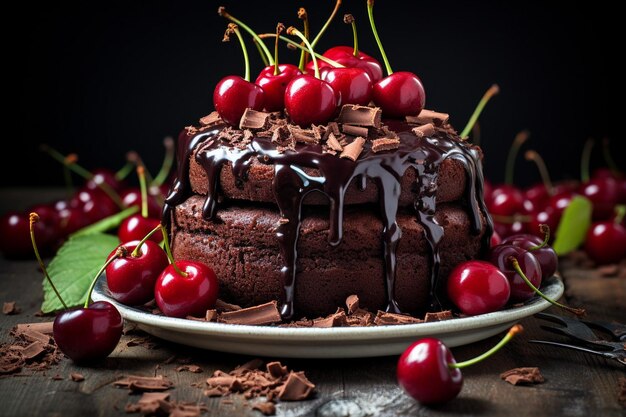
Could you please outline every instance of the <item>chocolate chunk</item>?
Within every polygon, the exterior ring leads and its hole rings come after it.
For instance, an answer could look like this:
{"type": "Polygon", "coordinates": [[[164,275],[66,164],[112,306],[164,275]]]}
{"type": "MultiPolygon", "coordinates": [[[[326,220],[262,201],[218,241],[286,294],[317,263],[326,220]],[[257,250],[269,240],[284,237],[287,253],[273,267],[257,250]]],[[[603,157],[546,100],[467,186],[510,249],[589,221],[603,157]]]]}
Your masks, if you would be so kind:
{"type": "Polygon", "coordinates": [[[331,132],[337,137],[341,134],[338,123],[336,122],[329,122],[327,126],[327,131],[329,131],[331,132]]]}
{"type": "Polygon", "coordinates": [[[374,320],[374,324],[379,326],[386,325],[392,325],[413,324],[422,322],[422,320],[416,318],[408,315],[391,313],[382,311],[378,311],[378,312],[374,320]]]}
{"type": "Polygon", "coordinates": [[[242,116],[240,120],[239,128],[243,130],[244,129],[252,129],[259,130],[266,129],[269,125],[269,113],[260,111],[257,111],[250,108],[247,108],[242,116]]]}
{"type": "Polygon", "coordinates": [[[217,124],[222,122],[222,120],[217,111],[213,111],[213,112],[206,116],[202,117],[199,121],[199,123],[203,126],[209,126],[217,124]]]}
{"type": "Polygon", "coordinates": [[[436,312],[429,312],[425,314],[424,322],[434,322],[448,320],[453,318],[452,313],[449,309],[444,311],[436,312]]]}
{"type": "Polygon", "coordinates": [[[71,380],[75,382],[81,382],[85,380],[85,378],[82,374],[78,373],[71,373],[70,376],[71,380]]]}
{"type": "Polygon", "coordinates": [[[520,368],[515,368],[505,372],[500,375],[500,378],[513,385],[530,384],[536,384],[541,383],[545,381],[544,377],[541,374],[538,367],[522,367],[520,368]]]}
{"type": "Polygon", "coordinates": [[[288,374],[288,370],[286,366],[283,366],[280,362],[276,361],[272,362],[267,363],[266,367],[267,371],[272,377],[276,378],[280,378],[288,374]]]}
{"type": "Polygon", "coordinates": [[[278,126],[272,131],[271,140],[273,142],[281,144],[286,144],[288,140],[289,139],[293,139],[291,136],[290,131],[286,124],[281,126],[278,126]]]}
{"type": "Polygon", "coordinates": [[[53,333],[53,321],[48,322],[30,323],[18,324],[14,330],[14,333],[16,336],[22,333],[28,329],[36,331],[40,333],[52,335],[53,333]]]}
{"type": "Polygon", "coordinates": [[[436,112],[431,110],[424,109],[416,116],[406,116],[406,121],[409,123],[424,124],[428,123],[432,123],[436,126],[440,127],[448,123],[449,119],[449,115],[445,113],[436,112]]]}
{"type": "Polygon", "coordinates": [[[209,322],[213,322],[217,320],[218,315],[217,310],[213,309],[209,310],[207,310],[205,317],[205,321],[209,322]]]}
{"type": "Polygon", "coordinates": [[[375,325],[374,320],[374,315],[367,311],[362,309],[358,309],[347,318],[349,326],[370,326],[375,325]]]}
{"type": "Polygon", "coordinates": [[[431,136],[435,133],[435,128],[433,124],[432,123],[429,123],[413,128],[412,131],[418,138],[430,137],[431,136]]]}
{"type": "Polygon", "coordinates": [[[353,295],[348,296],[346,300],[346,305],[348,310],[348,314],[352,314],[358,310],[359,308],[359,299],[357,295],[353,294],[353,295]]]}
{"type": "Polygon", "coordinates": [[[164,391],[172,388],[174,384],[167,378],[162,375],[159,375],[155,377],[149,377],[130,375],[114,382],[115,387],[116,386],[127,388],[134,392],[155,391],[164,391]]]}
{"type": "Polygon", "coordinates": [[[195,365],[182,365],[174,369],[178,372],[180,372],[187,371],[193,373],[201,373],[204,371],[199,366],[195,365]]]}
{"type": "MultiPolygon", "coordinates": [[[[144,415],[154,415],[158,414],[161,415],[162,410],[161,404],[166,402],[169,398],[170,394],[168,393],[159,393],[150,392],[148,393],[144,393],[137,403],[127,404],[125,408],[126,413],[140,413],[144,415]]],[[[171,416],[168,412],[167,414],[171,416]]]]}
{"type": "Polygon", "coordinates": [[[356,137],[354,141],[349,144],[345,146],[343,151],[340,155],[341,158],[347,158],[353,160],[351,161],[356,161],[361,153],[362,152],[365,141],[364,137],[356,137]]]}
{"type": "Polygon", "coordinates": [[[17,314],[21,311],[20,310],[17,306],[15,301],[12,301],[8,302],[4,302],[2,312],[6,315],[12,315],[17,314]]]}
{"type": "Polygon", "coordinates": [[[277,414],[276,413],[276,407],[274,403],[269,401],[265,401],[267,402],[262,402],[254,404],[251,409],[259,411],[264,415],[269,416],[277,414]]]}
{"type": "Polygon", "coordinates": [[[326,143],[328,147],[334,151],[339,152],[343,151],[343,148],[337,139],[333,132],[330,132],[327,138],[326,143]]]}
{"type": "Polygon", "coordinates": [[[219,299],[218,298],[215,305],[215,309],[220,312],[225,312],[241,310],[243,308],[237,305],[228,303],[223,301],[219,299]]]}
{"type": "Polygon", "coordinates": [[[357,136],[361,136],[367,138],[369,133],[369,131],[367,127],[363,127],[352,125],[347,124],[343,124],[342,127],[342,132],[349,135],[357,136]]]}
{"type": "Polygon", "coordinates": [[[225,312],[218,316],[218,322],[231,324],[252,325],[266,325],[281,322],[280,314],[277,308],[277,301],[273,301],[267,303],[239,310],[235,311],[225,312]]]}
{"type": "Polygon", "coordinates": [[[303,129],[297,126],[289,125],[288,129],[291,135],[295,140],[295,141],[299,143],[312,144],[317,144],[321,138],[318,133],[316,136],[315,130],[309,129],[303,129]]]}
{"type": "Polygon", "coordinates": [[[291,372],[288,377],[287,380],[280,390],[277,395],[280,400],[285,401],[298,401],[306,399],[313,393],[315,386],[306,377],[303,372],[296,372],[298,373],[291,372]]]}
{"type": "Polygon", "coordinates": [[[28,361],[32,360],[36,358],[46,351],[45,345],[38,341],[36,341],[23,348],[20,353],[25,360],[28,361]]]}
{"type": "Polygon", "coordinates": [[[237,392],[241,391],[243,387],[241,381],[238,377],[232,375],[226,374],[220,371],[216,371],[213,376],[207,379],[206,383],[210,388],[221,387],[227,388],[230,392],[237,392]]]}
{"type": "Polygon", "coordinates": [[[34,330],[28,329],[18,335],[17,336],[31,342],[35,342],[36,341],[46,345],[50,343],[50,336],[34,330]]]}
{"type": "Polygon", "coordinates": [[[330,315],[324,318],[317,319],[313,321],[313,327],[319,328],[323,328],[342,327],[347,326],[347,320],[345,312],[343,309],[339,309],[336,313],[330,315]]]}
{"type": "Polygon", "coordinates": [[[347,104],[342,106],[338,119],[338,122],[351,125],[360,126],[368,126],[377,128],[380,126],[382,113],[379,107],[360,106],[360,105],[347,104]]]}
{"type": "Polygon", "coordinates": [[[372,142],[372,152],[377,153],[382,151],[393,150],[399,148],[400,140],[396,138],[382,138],[378,139],[374,139],[372,142]]]}

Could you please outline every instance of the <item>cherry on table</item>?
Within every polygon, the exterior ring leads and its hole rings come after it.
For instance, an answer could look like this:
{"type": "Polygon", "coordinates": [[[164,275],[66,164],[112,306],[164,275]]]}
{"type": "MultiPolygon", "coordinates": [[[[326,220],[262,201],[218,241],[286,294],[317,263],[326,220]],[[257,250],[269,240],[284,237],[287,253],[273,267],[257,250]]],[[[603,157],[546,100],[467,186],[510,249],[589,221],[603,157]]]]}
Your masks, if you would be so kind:
{"type": "Polygon", "coordinates": [[[494,265],[487,262],[474,260],[463,262],[456,266],[449,275],[447,281],[447,294],[449,298],[459,309],[463,313],[467,315],[478,315],[500,310],[508,303],[511,292],[510,284],[506,276],[494,265]]]}
{"type": "Polygon", "coordinates": [[[625,258],[626,258],[626,228],[620,223],[621,219],[619,221],[609,221],[593,223],[587,234],[584,247],[586,252],[592,260],[598,264],[605,264],[616,263],[625,258]]]}

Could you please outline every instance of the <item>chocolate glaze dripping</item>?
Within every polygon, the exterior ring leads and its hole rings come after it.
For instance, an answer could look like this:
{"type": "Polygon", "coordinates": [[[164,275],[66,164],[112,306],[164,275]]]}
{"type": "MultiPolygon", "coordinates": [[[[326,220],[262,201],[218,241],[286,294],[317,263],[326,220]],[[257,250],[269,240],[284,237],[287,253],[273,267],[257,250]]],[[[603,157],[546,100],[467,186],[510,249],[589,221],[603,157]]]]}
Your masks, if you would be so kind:
{"type": "Polygon", "coordinates": [[[304,199],[310,192],[319,191],[328,197],[330,204],[329,244],[338,245],[342,239],[345,190],[353,180],[358,181],[359,189],[366,189],[368,179],[372,179],[379,190],[380,212],[383,225],[383,239],[387,312],[401,312],[395,300],[396,249],[402,233],[396,222],[400,190],[400,180],[407,168],[412,167],[418,172],[414,205],[419,223],[423,226],[431,251],[430,293],[434,309],[439,308],[437,289],[439,266],[439,243],[443,235],[443,229],[434,218],[436,207],[436,184],[440,164],[447,158],[457,159],[464,167],[467,177],[465,196],[471,212],[472,233],[480,233],[483,216],[486,221],[482,244],[483,251],[487,248],[493,225],[482,200],[483,177],[477,151],[447,133],[437,132],[433,137],[419,139],[409,131],[410,125],[397,121],[388,121],[389,127],[396,131],[401,141],[400,148],[392,152],[372,153],[368,141],[361,156],[356,162],[323,152],[322,145],[297,145],[295,150],[280,152],[269,139],[256,137],[243,149],[236,149],[216,137],[224,125],[217,125],[195,135],[188,135],[185,130],[179,138],[177,179],[167,199],[164,214],[166,221],[170,219],[171,208],[183,202],[191,193],[188,176],[190,158],[196,147],[202,146],[196,153],[196,159],[206,172],[209,184],[203,214],[206,219],[213,219],[216,213],[220,173],[224,163],[231,163],[237,180],[244,182],[253,157],[257,157],[260,162],[274,165],[273,190],[282,219],[277,228],[277,236],[284,265],[281,270],[284,286],[281,313],[284,318],[291,318],[294,314],[294,299],[296,280],[297,248],[304,199]],[[309,169],[317,169],[319,176],[308,175],[309,169]]]}

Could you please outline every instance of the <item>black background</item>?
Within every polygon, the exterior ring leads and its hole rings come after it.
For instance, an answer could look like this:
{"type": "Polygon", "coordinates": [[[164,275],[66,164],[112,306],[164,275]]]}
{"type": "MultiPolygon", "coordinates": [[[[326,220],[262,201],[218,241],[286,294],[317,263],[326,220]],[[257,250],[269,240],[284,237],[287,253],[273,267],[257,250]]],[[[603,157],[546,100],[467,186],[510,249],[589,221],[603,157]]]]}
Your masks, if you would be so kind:
{"type": "MultiPolygon", "coordinates": [[[[100,2],[80,3],[53,2],[37,8],[21,1],[23,10],[11,18],[18,19],[23,30],[7,34],[5,49],[5,68],[17,73],[4,80],[10,106],[17,113],[8,120],[3,143],[9,148],[1,165],[0,185],[32,185],[63,184],[61,167],[37,150],[39,143],[48,143],[64,153],[76,152],[87,169],[102,166],[116,169],[123,165],[125,153],[132,148],[140,153],[153,173],[158,169],[162,155],[162,137],[177,134],[183,126],[192,124],[212,110],[212,91],[219,78],[232,74],[243,75],[243,60],[237,43],[220,42],[227,21],[216,14],[219,2],[174,2],[158,1],[100,2]]],[[[482,144],[486,154],[485,171],[494,182],[502,181],[506,152],[516,132],[529,128],[532,137],[525,148],[534,148],[544,155],[554,178],[579,177],[579,155],[586,137],[610,137],[614,155],[623,166],[621,123],[623,118],[610,103],[621,103],[618,91],[623,86],[616,54],[621,54],[618,13],[602,2],[586,3],[581,9],[570,3],[566,8],[530,2],[408,2],[380,0],[375,8],[379,32],[394,70],[411,70],[420,76],[427,90],[427,107],[452,114],[452,123],[461,130],[483,92],[493,83],[499,83],[502,93],[493,99],[481,118],[482,144]]],[[[296,8],[306,6],[314,34],[333,8],[333,1],[268,1],[260,2],[231,1],[224,4],[230,12],[260,32],[272,32],[277,21],[297,25],[296,8]]],[[[321,51],[338,44],[352,45],[351,29],[340,20],[344,13],[353,13],[357,20],[362,50],[380,58],[368,25],[365,0],[345,0],[338,16],[317,48],[321,51]]],[[[520,157],[516,173],[516,182],[527,185],[539,178],[533,166],[520,157]]],[[[263,66],[252,43],[248,43],[254,77],[263,66]]],[[[297,54],[282,46],[279,60],[297,62],[297,54]]],[[[594,153],[593,164],[599,166],[602,162],[600,151],[594,153]]]]}

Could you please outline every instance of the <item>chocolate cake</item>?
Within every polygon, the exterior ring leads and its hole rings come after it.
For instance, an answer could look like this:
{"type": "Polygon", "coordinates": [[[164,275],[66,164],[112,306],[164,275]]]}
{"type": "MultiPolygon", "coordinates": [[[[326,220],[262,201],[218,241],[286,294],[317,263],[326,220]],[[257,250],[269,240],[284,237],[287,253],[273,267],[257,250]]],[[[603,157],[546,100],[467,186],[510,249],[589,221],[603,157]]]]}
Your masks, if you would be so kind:
{"type": "Polygon", "coordinates": [[[424,110],[417,116],[399,120],[381,120],[379,108],[345,104],[335,122],[305,129],[290,124],[282,114],[246,110],[238,129],[224,124],[215,112],[200,120],[200,126],[184,129],[178,138],[177,178],[167,199],[164,216],[169,225],[175,259],[199,260],[213,266],[220,281],[220,298],[246,307],[277,299],[284,318],[331,314],[352,294],[357,294],[363,307],[398,313],[415,313],[439,308],[440,281],[460,262],[474,258],[487,247],[492,228],[483,200],[480,149],[464,142],[449,124],[447,114],[424,110]]]}

